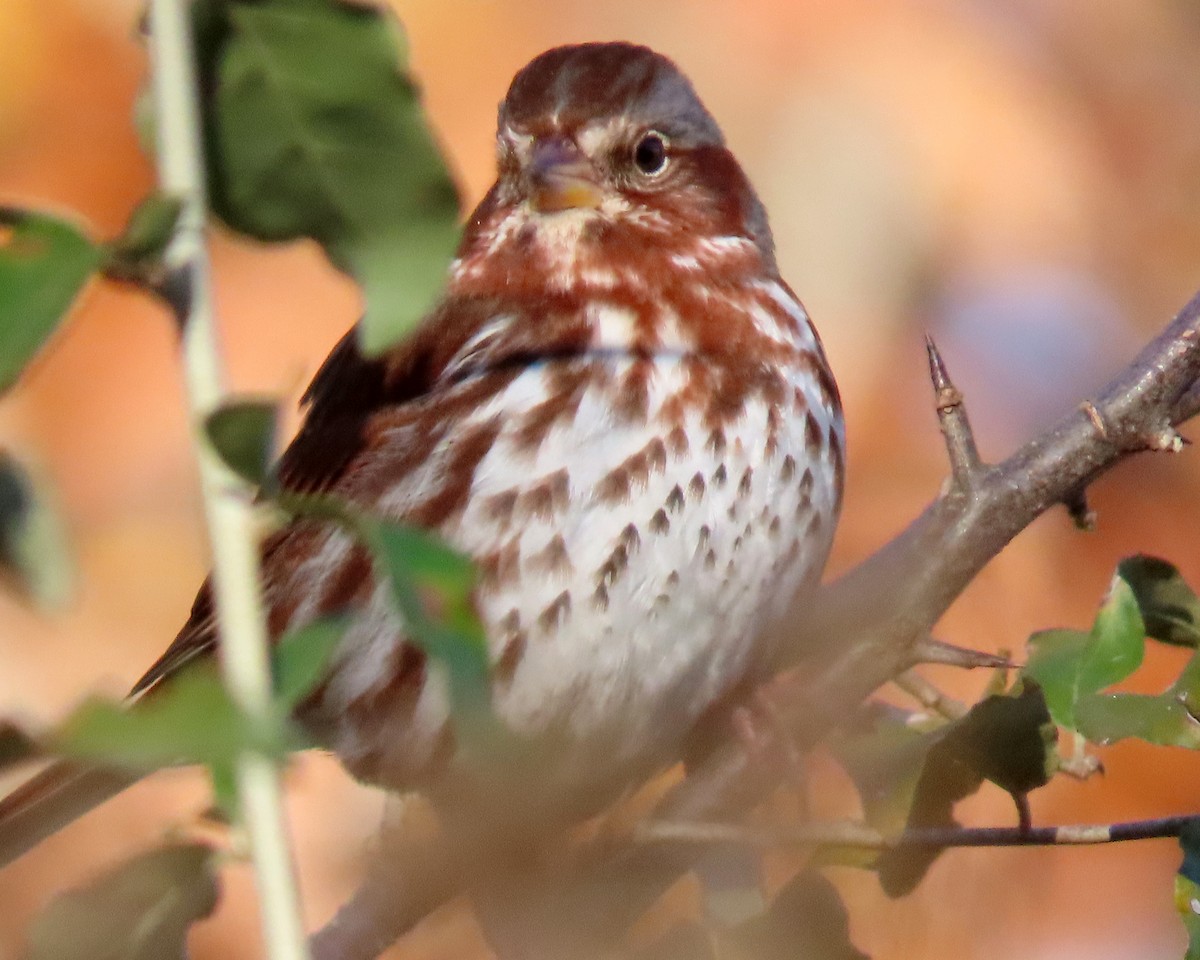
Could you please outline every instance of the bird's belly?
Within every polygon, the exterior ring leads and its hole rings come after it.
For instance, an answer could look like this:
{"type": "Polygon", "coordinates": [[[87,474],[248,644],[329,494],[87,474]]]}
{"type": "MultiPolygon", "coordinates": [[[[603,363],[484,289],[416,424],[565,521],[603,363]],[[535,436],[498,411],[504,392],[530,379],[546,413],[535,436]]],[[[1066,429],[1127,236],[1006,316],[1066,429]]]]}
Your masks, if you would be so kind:
{"type": "MultiPolygon", "coordinates": [[[[824,564],[836,518],[841,426],[806,369],[778,373],[762,387],[747,386],[724,408],[686,401],[693,371],[679,360],[624,359],[602,376],[573,379],[563,370],[530,369],[473,418],[504,425],[476,467],[466,507],[441,533],[475,559],[481,575],[476,599],[490,640],[493,712],[536,761],[538,793],[569,805],[636,780],[674,759],[696,720],[765,662],[774,628],[824,564]],[[562,411],[547,417],[547,405],[558,400],[562,411]]],[[[472,753],[455,729],[442,664],[424,664],[419,688],[380,691],[378,679],[396,659],[400,636],[383,628],[387,604],[377,596],[367,622],[351,631],[341,670],[329,687],[330,707],[343,716],[361,702],[370,724],[339,723],[334,748],[357,775],[394,787],[472,782],[472,753]]]]}
{"type": "MultiPolygon", "coordinates": [[[[543,516],[523,516],[504,542],[507,558],[490,564],[485,556],[482,606],[494,647],[493,706],[506,727],[546,749],[546,777],[570,787],[640,776],[678,756],[681,743],[700,716],[764,664],[777,621],[819,573],[827,554],[836,512],[833,472],[824,445],[834,421],[820,408],[814,393],[790,391],[782,413],[760,394],[745,396],[740,411],[717,426],[701,407],[683,413],[674,424],[651,422],[628,430],[610,427],[607,435],[560,454],[566,466],[566,493],[543,516]]],[[[656,370],[655,382],[663,397],[674,395],[681,366],[656,370]]],[[[548,435],[536,467],[549,467],[558,453],[548,435]]],[[[582,404],[573,425],[588,413],[582,404]]],[[[497,491],[508,483],[495,477],[497,491]]],[[[542,468],[535,476],[557,475],[542,468]]]]}

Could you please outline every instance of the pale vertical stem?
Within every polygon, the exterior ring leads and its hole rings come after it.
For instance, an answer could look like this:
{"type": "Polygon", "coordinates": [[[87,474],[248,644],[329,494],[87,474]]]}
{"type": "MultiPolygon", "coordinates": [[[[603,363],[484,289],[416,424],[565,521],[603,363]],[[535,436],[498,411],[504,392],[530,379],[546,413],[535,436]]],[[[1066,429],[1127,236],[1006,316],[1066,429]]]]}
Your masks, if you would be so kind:
{"type": "MultiPolygon", "coordinates": [[[[206,518],[212,547],[214,596],[221,635],[221,666],[231,697],[250,715],[269,723],[271,682],[264,610],[259,583],[259,547],[250,500],[244,487],[221,463],[204,437],[203,420],[224,397],[223,369],[217,341],[205,233],[207,203],[188,0],[150,0],[158,174],[162,189],[181,198],[184,204],[177,231],[166,254],[167,291],[182,327],[185,376],[195,435],[206,518]]],[[[237,771],[242,812],[259,890],[267,955],[273,960],[307,960],[308,950],[299,908],[285,819],[279,770],[272,759],[252,752],[241,757],[237,771]]]]}

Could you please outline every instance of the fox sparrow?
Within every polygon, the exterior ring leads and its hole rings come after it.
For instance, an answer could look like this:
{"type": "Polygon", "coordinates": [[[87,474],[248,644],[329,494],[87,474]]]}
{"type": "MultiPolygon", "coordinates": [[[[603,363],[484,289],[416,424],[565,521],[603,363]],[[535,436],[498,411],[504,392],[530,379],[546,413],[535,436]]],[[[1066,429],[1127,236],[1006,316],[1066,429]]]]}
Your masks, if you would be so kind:
{"type": "MultiPolygon", "coordinates": [[[[836,386],[805,310],[778,273],[765,212],[714,121],[674,63],[644,47],[609,42],[557,48],[538,57],[516,76],[498,114],[498,179],[469,221],[442,300],[409,340],[376,360],[363,357],[351,332],[336,346],[307,391],[308,419],[279,464],[280,481],[291,490],[324,490],[385,516],[429,528],[475,559],[481,574],[475,600],[489,636],[494,712],[538,757],[536,783],[521,783],[521,796],[534,807],[585,810],[678,757],[686,736],[704,713],[767,666],[774,638],[823,568],[839,508],[843,468],[843,426],[836,386]]],[[[299,711],[300,719],[362,779],[394,789],[423,788],[436,799],[480,791],[476,769],[458,741],[443,673],[409,642],[365,550],[340,528],[299,519],[269,539],[263,552],[263,578],[272,636],[336,608],[360,609],[323,682],[299,711]]],[[[0,806],[0,841],[54,793],[60,823],[125,783],[74,771],[47,776],[0,806]]],[[[218,642],[207,588],[176,640],[134,690],[149,690],[218,642]]]]}

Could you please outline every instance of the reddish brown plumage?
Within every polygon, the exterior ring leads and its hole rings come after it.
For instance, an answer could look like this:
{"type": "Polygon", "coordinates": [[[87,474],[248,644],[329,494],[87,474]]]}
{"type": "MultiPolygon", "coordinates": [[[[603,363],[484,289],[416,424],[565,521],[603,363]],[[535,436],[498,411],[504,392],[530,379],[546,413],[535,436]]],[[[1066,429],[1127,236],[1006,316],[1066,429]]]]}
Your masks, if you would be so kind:
{"type": "MultiPolygon", "coordinates": [[[[503,783],[506,775],[460,747],[439,669],[410,644],[363,550],[342,531],[311,521],[296,521],[267,541],[262,556],[271,634],[348,605],[361,611],[330,671],[299,715],[361,777],[395,788],[421,787],[442,798],[496,798],[519,788],[526,811],[591,810],[617,789],[676,757],[689,728],[706,710],[763,669],[776,637],[821,570],[840,503],[843,438],[837,390],[808,317],[778,275],[765,213],[716,126],[673,63],[641,47],[601,43],[550,51],[517,75],[499,114],[498,181],[470,219],[442,301],[409,340],[379,359],[364,359],[350,334],[337,345],[305,394],[308,420],[280,462],[279,479],[289,490],[325,490],[384,516],[433,529],[476,559],[480,572],[476,603],[490,637],[495,711],[539,759],[537,782],[503,783]],[[647,135],[661,140],[663,167],[647,171],[636,164],[637,147],[647,135]]],[[[135,689],[149,689],[217,643],[206,586],[181,634],[135,689]]]]}

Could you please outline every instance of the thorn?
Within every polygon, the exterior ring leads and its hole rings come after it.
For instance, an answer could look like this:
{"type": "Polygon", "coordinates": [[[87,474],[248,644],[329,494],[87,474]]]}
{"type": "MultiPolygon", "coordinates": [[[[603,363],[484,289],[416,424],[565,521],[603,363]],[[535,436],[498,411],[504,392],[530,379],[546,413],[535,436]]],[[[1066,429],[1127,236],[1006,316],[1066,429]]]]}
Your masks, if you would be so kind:
{"type": "Polygon", "coordinates": [[[964,648],[927,637],[916,644],[913,649],[913,658],[916,663],[942,664],[967,669],[983,668],[1000,669],[1013,669],[1016,665],[1008,657],[964,648]]]}
{"type": "Polygon", "coordinates": [[[945,362],[931,335],[926,334],[925,338],[930,377],[935,396],[935,405],[951,468],[954,486],[961,491],[970,490],[981,463],[962,395],[950,379],[945,362]]]}
{"type": "Polygon", "coordinates": [[[1081,488],[1063,499],[1063,503],[1077,529],[1088,532],[1092,532],[1096,529],[1097,521],[1097,513],[1089,507],[1085,488],[1081,488]]]}
{"type": "Polygon", "coordinates": [[[1109,435],[1107,427],[1101,414],[1094,404],[1090,400],[1086,400],[1078,407],[1088,418],[1102,439],[1109,440],[1109,435]]]}

